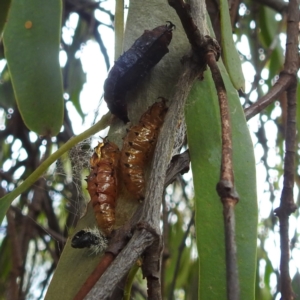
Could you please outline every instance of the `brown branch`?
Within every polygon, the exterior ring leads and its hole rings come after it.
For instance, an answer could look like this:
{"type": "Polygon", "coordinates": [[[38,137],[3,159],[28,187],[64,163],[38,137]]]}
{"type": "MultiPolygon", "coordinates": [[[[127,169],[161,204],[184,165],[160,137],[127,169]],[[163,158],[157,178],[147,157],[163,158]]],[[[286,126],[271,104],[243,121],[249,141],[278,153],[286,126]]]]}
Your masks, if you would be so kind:
{"type": "Polygon", "coordinates": [[[147,285],[148,299],[155,300],[162,300],[161,290],[160,271],[161,261],[161,257],[163,245],[162,238],[158,237],[152,244],[144,253],[144,258],[142,268],[143,275],[147,280],[147,285]]]}
{"type": "Polygon", "coordinates": [[[189,171],[189,165],[190,161],[189,150],[186,150],[186,151],[180,154],[173,156],[169,168],[168,166],[167,174],[165,180],[165,187],[166,187],[174,181],[180,172],[181,175],[189,171]]]}
{"type": "Polygon", "coordinates": [[[129,271],[131,267],[142,254],[146,249],[149,246],[153,243],[154,239],[153,235],[148,231],[144,229],[136,231],[131,239],[127,245],[116,258],[111,264],[105,273],[101,277],[88,294],[86,299],[106,299],[110,296],[113,291],[115,287],[123,277],[129,271]]]}
{"type": "Polygon", "coordinates": [[[98,264],[97,266],[88,279],[81,288],[74,298],[74,300],[82,300],[88,293],[99,279],[109,266],[112,262],[114,260],[115,256],[110,253],[105,253],[104,257],[101,260],[101,264],[98,264]]]}
{"type": "Polygon", "coordinates": [[[231,125],[227,98],[225,86],[219,69],[216,60],[215,52],[209,51],[206,56],[208,65],[210,68],[217,92],[219,101],[221,119],[222,137],[222,156],[220,180],[217,185],[217,191],[223,204],[223,211],[225,231],[226,263],[227,295],[227,299],[234,300],[239,300],[239,285],[236,248],[235,235],[235,218],[234,209],[239,199],[239,197],[234,186],[234,181],[232,157],[232,148],[231,125]]]}
{"type": "Polygon", "coordinates": [[[6,295],[7,299],[18,299],[18,293],[23,288],[19,286],[17,278],[21,277],[22,268],[22,264],[23,264],[21,255],[20,250],[20,241],[18,238],[18,234],[16,228],[16,224],[13,210],[9,209],[6,215],[8,224],[7,228],[11,251],[11,258],[12,266],[10,271],[9,278],[7,285],[6,295]]]}
{"type": "Polygon", "coordinates": [[[289,270],[290,247],[289,246],[289,217],[297,208],[294,202],[293,196],[294,178],[295,162],[296,140],[296,124],[297,82],[298,60],[298,40],[299,6],[296,0],[290,0],[288,8],[287,43],[286,57],[284,69],[293,79],[287,91],[287,97],[288,101],[287,112],[286,137],[285,145],[284,176],[283,188],[280,201],[280,206],[275,211],[280,223],[280,243],[281,247],[280,270],[280,282],[282,299],[287,300],[291,300],[295,299],[295,295],[293,292],[289,270]]]}
{"type": "Polygon", "coordinates": [[[230,0],[229,3],[229,10],[231,22],[231,24],[232,27],[233,29],[238,16],[238,9],[240,4],[240,0],[230,0]]]}
{"type": "Polygon", "coordinates": [[[246,120],[250,119],[263,110],[268,106],[274,102],[282,93],[288,89],[293,82],[294,80],[294,76],[284,71],[280,73],[280,75],[279,79],[266,95],[264,96],[255,103],[249,107],[244,110],[246,120]]]}
{"type": "Polygon", "coordinates": [[[189,41],[192,46],[193,49],[198,51],[200,49],[204,49],[205,47],[206,41],[204,37],[200,32],[192,17],[190,12],[190,8],[189,4],[188,4],[182,0],[168,0],[169,5],[174,8],[177,14],[180,19],[189,41]]]}

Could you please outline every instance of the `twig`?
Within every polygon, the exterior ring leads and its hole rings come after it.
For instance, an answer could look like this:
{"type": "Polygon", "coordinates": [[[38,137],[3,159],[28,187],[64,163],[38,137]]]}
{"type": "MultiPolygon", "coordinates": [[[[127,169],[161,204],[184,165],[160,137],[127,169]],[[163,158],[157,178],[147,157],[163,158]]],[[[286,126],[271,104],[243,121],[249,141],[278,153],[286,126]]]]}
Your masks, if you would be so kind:
{"type": "Polygon", "coordinates": [[[150,247],[148,247],[144,254],[144,261],[142,267],[143,276],[147,279],[147,287],[148,299],[155,300],[162,300],[161,290],[160,271],[161,261],[161,257],[163,245],[161,237],[157,237],[150,247]]]}
{"type": "Polygon", "coordinates": [[[227,300],[239,300],[239,285],[236,248],[235,235],[235,217],[234,210],[235,206],[239,200],[239,197],[235,189],[234,182],[232,155],[232,146],[231,127],[228,104],[225,86],[219,69],[216,60],[215,52],[209,51],[206,56],[208,65],[210,68],[217,92],[219,101],[221,119],[222,137],[222,156],[220,180],[217,185],[217,191],[223,204],[223,211],[225,231],[226,262],[227,296],[227,300]]]}
{"type": "Polygon", "coordinates": [[[169,212],[168,207],[166,201],[166,194],[165,192],[163,196],[162,207],[162,212],[163,232],[162,236],[164,243],[163,251],[162,255],[161,272],[160,278],[161,276],[161,294],[164,295],[165,293],[165,275],[167,267],[167,261],[170,256],[169,249],[169,241],[170,223],[168,222],[169,212]]]}
{"type": "Polygon", "coordinates": [[[289,217],[297,208],[294,202],[293,196],[294,178],[295,162],[296,140],[296,106],[297,82],[298,60],[298,35],[299,13],[299,6],[296,0],[290,0],[288,8],[287,43],[286,57],[284,70],[292,79],[291,84],[287,90],[287,97],[288,101],[287,112],[286,137],[285,146],[286,150],[284,162],[284,177],[283,188],[280,201],[280,206],[275,210],[275,214],[278,216],[280,224],[280,241],[281,249],[280,270],[281,274],[280,279],[281,291],[282,299],[287,300],[292,300],[296,298],[293,292],[289,270],[289,259],[290,255],[289,244],[289,217]]]}
{"type": "Polygon", "coordinates": [[[280,95],[290,87],[294,80],[294,77],[290,74],[283,71],[280,75],[279,79],[266,95],[264,96],[255,103],[249,107],[245,109],[245,116],[247,120],[251,119],[253,117],[275,101],[280,95]]]}
{"type": "Polygon", "coordinates": [[[131,267],[142,254],[146,249],[150,245],[151,245],[154,239],[153,235],[149,232],[144,229],[140,231],[136,231],[131,239],[127,245],[116,258],[109,267],[99,280],[87,295],[86,299],[106,299],[110,296],[113,291],[115,287],[125,274],[129,271],[131,267]]]}
{"type": "Polygon", "coordinates": [[[178,275],[181,259],[183,252],[184,248],[185,250],[186,245],[185,243],[187,238],[190,231],[191,226],[195,223],[194,222],[195,213],[193,213],[193,214],[186,230],[183,237],[181,242],[178,248],[178,255],[174,272],[172,280],[170,287],[169,300],[171,300],[173,299],[176,282],[177,277],[178,275]]]}
{"type": "Polygon", "coordinates": [[[101,264],[99,264],[89,277],[89,280],[86,281],[74,298],[74,300],[82,300],[88,293],[95,284],[106,270],[110,264],[111,264],[115,257],[115,256],[110,253],[105,253],[104,257],[101,260],[101,264]]]}
{"type": "Polygon", "coordinates": [[[234,28],[235,23],[237,19],[238,14],[236,13],[238,13],[238,9],[240,4],[240,0],[233,0],[229,1],[229,8],[231,23],[231,27],[234,28]]]}
{"type": "Polygon", "coordinates": [[[177,14],[181,21],[183,27],[185,31],[191,45],[194,50],[199,51],[200,49],[204,49],[206,44],[206,39],[205,39],[203,34],[201,34],[197,26],[194,21],[190,12],[190,8],[189,4],[188,4],[182,0],[168,0],[169,5],[174,8],[177,14]]]}
{"type": "Polygon", "coordinates": [[[189,150],[186,150],[186,151],[180,154],[173,156],[169,168],[168,168],[166,177],[165,182],[165,187],[166,187],[174,181],[180,172],[181,175],[189,171],[189,165],[190,161],[189,150]]]}
{"type": "Polygon", "coordinates": [[[11,257],[12,265],[7,286],[6,295],[7,298],[14,299],[18,299],[18,293],[20,289],[17,278],[19,278],[21,272],[22,266],[22,257],[20,251],[20,240],[18,239],[18,235],[16,231],[16,226],[14,218],[14,214],[12,210],[11,209],[7,212],[6,216],[7,216],[8,227],[7,227],[9,239],[11,243],[11,257]]]}

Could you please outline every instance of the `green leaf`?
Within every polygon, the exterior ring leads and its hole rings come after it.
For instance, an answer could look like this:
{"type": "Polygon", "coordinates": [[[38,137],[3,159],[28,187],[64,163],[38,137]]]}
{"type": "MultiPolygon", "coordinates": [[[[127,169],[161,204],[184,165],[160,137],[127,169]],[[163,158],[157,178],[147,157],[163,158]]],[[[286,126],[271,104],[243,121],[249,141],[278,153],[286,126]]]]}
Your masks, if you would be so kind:
{"type": "Polygon", "coordinates": [[[80,94],[84,84],[86,81],[86,75],[83,70],[80,60],[75,57],[77,51],[79,51],[82,44],[86,42],[86,41],[89,36],[89,28],[84,20],[80,18],[77,25],[73,39],[72,45],[67,50],[68,57],[67,64],[64,70],[68,75],[63,77],[68,79],[66,81],[67,91],[70,95],[70,99],[78,113],[81,117],[83,122],[85,115],[81,109],[80,100],[80,94]]]}
{"type": "Polygon", "coordinates": [[[233,85],[237,90],[245,90],[245,81],[242,70],[240,57],[235,47],[232,35],[232,30],[229,12],[228,4],[227,0],[220,0],[221,27],[221,40],[224,62],[225,66],[230,78],[233,85]]]}
{"type": "Polygon", "coordinates": [[[3,29],[5,25],[7,19],[7,15],[10,7],[11,1],[12,0],[2,0],[0,3],[0,39],[1,41],[1,37],[3,29]]]}
{"type": "Polygon", "coordinates": [[[23,119],[27,127],[41,135],[55,135],[60,131],[63,120],[63,110],[62,83],[61,72],[59,64],[59,52],[61,21],[61,1],[57,0],[43,2],[38,0],[32,0],[24,1],[12,0],[12,2],[4,32],[4,40],[5,54],[11,75],[14,90],[18,106],[23,119]]]}
{"type": "MultiPolygon", "coordinates": [[[[295,275],[293,279],[292,280],[292,287],[295,294],[299,297],[300,295],[300,275],[299,270],[295,275]]],[[[296,299],[298,299],[297,297],[296,299]]]]}
{"type": "MultiPolygon", "coordinates": [[[[209,70],[204,73],[204,80],[195,84],[190,94],[186,108],[186,120],[195,192],[196,218],[196,229],[200,266],[200,284],[199,288],[200,298],[205,300],[226,299],[225,242],[222,205],[216,191],[216,186],[220,176],[221,154],[221,140],[220,115],[218,101],[214,83],[209,70]]],[[[233,157],[235,181],[236,187],[241,199],[235,209],[236,221],[236,236],[241,300],[254,300],[256,257],[257,229],[257,211],[255,165],[252,143],[239,99],[237,94],[221,61],[219,65],[226,88],[230,107],[233,141],[233,157]]]]}
{"type": "Polygon", "coordinates": [[[266,49],[274,47],[272,50],[272,54],[270,55],[268,68],[269,70],[269,78],[266,83],[270,86],[272,86],[272,81],[276,75],[280,72],[283,66],[284,60],[284,54],[279,40],[278,33],[279,33],[278,28],[280,27],[280,23],[275,19],[276,12],[273,10],[265,6],[260,6],[258,23],[258,27],[260,28],[259,34],[260,40],[262,44],[266,49]],[[270,45],[274,42],[275,37],[277,39],[277,43],[275,47],[270,45]]]}
{"type": "Polygon", "coordinates": [[[73,56],[74,57],[69,57],[68,68],[68,91],[70,96],[70,100],[71,100],[78,113],[81,117],[83,122],[84,120],[85,115],[83,112],[81,108],[80,101],[80,94],[84,84],[86,81],[86,75],[83,71],[81,61],[73,56]]]}

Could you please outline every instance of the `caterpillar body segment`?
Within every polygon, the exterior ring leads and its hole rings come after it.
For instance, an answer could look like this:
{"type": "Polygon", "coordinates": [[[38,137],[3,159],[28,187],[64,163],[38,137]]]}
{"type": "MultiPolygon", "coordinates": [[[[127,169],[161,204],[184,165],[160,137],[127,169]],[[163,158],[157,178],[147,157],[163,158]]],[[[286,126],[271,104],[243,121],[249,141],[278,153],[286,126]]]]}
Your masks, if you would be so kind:
{"type": "Polygon", "coordinates": [[[121,164],[120,162],[121,173],[123,180],[127,189],[137,200],[142,201],[145,196],[145,178],[144,171],[145,167],[152,157],[160,128],[163,123],[165,115],[167,111],[166,100],[164,99],[160,102],[154,103],[141,117],[138,125],[132,126],[129,130],[124,140],[121,155],[121,164]]]}
{"type": "Polygon", "coordinates": [[[115,221],[115,204],[118,192],[118,166],[120,154],[118,147],[114,143],[104,140],[104,142],[98,144],[90,160],[91,168],[90,174],[87,178],[88,189],[98,226],[103,232],[105,235],[109,236],[113,228],[115,221]]]}

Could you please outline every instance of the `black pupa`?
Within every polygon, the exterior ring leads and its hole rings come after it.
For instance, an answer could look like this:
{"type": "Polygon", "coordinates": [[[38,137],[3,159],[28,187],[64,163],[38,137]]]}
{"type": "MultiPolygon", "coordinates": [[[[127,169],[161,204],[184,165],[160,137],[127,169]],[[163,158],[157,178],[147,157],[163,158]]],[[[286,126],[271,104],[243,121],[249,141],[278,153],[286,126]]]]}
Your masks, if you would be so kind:
{"type": "Polygon", "coordinates": [[[150,70],[153,67],[161,60],[163,56],[169,52],[168,47],[172,38],[172,31],[175,26],[170,22],[167,23],[169,24],[156,27],[152,30],[145,30],[142,36],[137,39],[129,50],[124,53],[115,63],[115,64],[109,73],[104,85],[104,98],[111,113],[115,115],[126,123],[129,121],[127,113],[126,95],[129,90],[136,86],[137,82],[147,74],[150,70]]]}

